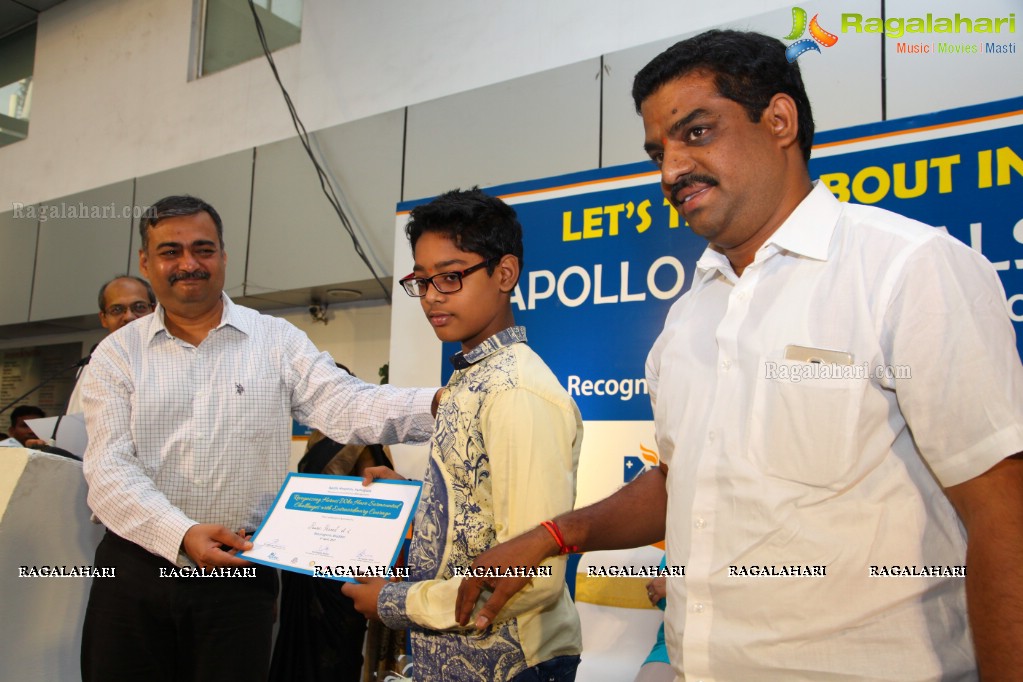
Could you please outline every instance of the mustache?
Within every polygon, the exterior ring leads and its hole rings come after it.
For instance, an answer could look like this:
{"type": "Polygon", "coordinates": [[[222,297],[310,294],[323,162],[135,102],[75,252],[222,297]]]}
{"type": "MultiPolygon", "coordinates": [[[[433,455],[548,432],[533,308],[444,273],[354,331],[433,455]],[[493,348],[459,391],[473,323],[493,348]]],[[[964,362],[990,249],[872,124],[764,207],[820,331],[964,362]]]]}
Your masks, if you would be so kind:
{"type": "Polygon", "coordinates": [[[194,280],[206,280],[210,278],[210,273],[202,270],[195,270],[197,271],[185,272],[185,271],[173,273],[168,279],[169,283],[173,284],[178,281],[193,279],[194,280]]]}
{"type": "Polygon", "coordinates": [[[693,185],[702,184],[712,187],[719,184],[717,180],[709,175],[693,174],[689,174],[678,180],[671,186],[670,190],[672,198],[676,197],[680,191],[687,189],[693,185]]]}

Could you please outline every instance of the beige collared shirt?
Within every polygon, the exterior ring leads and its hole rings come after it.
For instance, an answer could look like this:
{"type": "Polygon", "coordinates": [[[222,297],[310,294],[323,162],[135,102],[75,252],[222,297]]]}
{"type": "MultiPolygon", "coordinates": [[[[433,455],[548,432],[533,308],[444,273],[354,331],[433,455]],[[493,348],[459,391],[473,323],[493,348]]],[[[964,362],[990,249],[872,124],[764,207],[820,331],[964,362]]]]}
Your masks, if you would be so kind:
{"type": "Polygon", "coordinates": [[[377,602],[382,621],[393,629],[411,628],[411,647],[418,680],[510,680],[527,668],[559,656],[579,654],[582,645],[579,618],[565,582],[567,556],[548,559],[540,568],[551,575],[541,576],[508,601],[494,625],[483,633],[459,626],[455,618],[456,596],[465,571],[480,553],[539,525],[543,521],[572,509],[575,497],[576,474],[583,430],[579,410],[552,372],[526,343],[525,328],[512,327],[499,332],[462,356],[442,396],[409,557],[411,581],[385,585],[377,602]]]}

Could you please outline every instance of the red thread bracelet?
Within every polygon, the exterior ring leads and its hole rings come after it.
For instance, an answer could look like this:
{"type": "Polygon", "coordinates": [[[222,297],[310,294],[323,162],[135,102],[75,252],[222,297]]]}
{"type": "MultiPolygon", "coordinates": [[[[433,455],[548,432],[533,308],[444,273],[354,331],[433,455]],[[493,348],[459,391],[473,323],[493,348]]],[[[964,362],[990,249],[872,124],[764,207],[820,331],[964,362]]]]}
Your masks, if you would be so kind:
{"type": "Polygon", "coordinates": [[[566,545],[561,531],[557,524],[552,520],[548,520],[541,523],[541,524],[552,536],[558,545],[560,550],[559,554],[562,555],[573,553],[577,553],[579,549],[577,546],[572,546],[566,545]]]}

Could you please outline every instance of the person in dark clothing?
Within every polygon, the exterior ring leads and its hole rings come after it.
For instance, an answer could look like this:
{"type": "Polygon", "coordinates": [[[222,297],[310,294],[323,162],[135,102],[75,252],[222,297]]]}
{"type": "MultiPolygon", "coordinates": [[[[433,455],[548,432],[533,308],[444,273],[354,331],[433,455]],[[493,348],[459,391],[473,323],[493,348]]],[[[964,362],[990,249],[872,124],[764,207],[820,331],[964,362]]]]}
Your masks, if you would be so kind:
{"type": "MultiPolygon", "coordinates": [[[[367,619],[354,609],[352,600],[342,594],[340,582],[324,578],[316,578],[289,571],[281,571],[281,588],[280,627],[273,654],[269,678],[270,682],[289,682],[296,679],[311,682],[359,681],[363,662],[363,643],[367,628],[367,619]]],[[[376,466],[393,466],[386,448],[381,445],[343,445],[315,431],[309,441],[306,452],[297,467],[299,473],[361,476],[366,468],[376,466]]],[[[337,364],[340,368],[350,372],[347,367],[337,364]]]]}

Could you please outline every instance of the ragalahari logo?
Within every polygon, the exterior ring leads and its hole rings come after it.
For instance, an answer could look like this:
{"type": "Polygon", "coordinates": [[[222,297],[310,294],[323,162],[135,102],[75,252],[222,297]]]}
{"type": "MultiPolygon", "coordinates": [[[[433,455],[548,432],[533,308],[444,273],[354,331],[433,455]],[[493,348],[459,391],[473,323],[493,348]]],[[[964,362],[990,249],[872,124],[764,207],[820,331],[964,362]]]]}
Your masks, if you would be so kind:
{"type": "Polygon", "coordinates": [[[815,14],[807,26],[807,12],[799,7],[792,7],[792,31],[783,39],[796,41],[789,45],[786,50],[786,56],[789,62],[793,63],[802,55],[811,50],[820,53],[820,46],[827,47],[833,47],[838,41],[838,36],[823,29],[818,22],[819,14],[815,14]],[[808,29],[811,38],[801,38],[808,29]]]}

